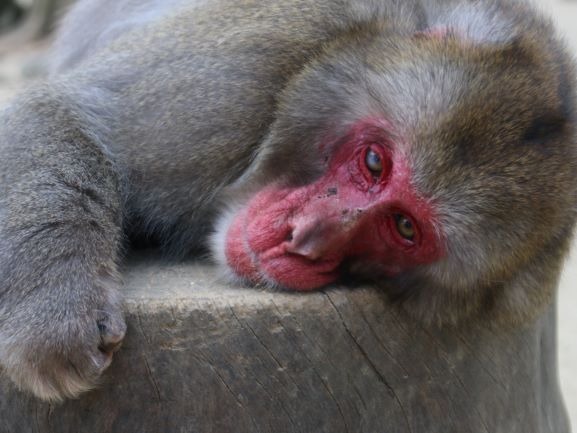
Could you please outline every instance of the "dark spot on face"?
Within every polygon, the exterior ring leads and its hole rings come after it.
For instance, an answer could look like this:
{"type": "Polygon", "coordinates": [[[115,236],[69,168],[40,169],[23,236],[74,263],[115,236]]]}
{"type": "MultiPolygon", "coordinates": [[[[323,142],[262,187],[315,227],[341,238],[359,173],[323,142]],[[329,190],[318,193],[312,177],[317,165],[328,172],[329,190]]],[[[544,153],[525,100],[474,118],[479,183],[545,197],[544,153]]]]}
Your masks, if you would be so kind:
{"type": "Polygon", "coordinates": [[[327,196],[333,196],[337,194],[338,193],[338,189],[336,187],[332,187],[327,189],[327,196]]]}

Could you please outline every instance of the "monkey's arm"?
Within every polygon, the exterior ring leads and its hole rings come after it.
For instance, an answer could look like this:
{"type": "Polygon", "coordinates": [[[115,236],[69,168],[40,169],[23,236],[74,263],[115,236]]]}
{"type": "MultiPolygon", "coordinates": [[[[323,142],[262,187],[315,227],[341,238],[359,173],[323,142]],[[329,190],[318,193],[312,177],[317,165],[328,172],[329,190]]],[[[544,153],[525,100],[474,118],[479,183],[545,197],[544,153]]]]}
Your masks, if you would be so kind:
{"type": "Polygon", "coordinates": [[[0,363],[11,378],[20,386],[45,399],[56,400],[79,393],[94,386],[100,374],[110,363],[113,351],[124,335],[125,329],[116,288],[118,284],[116,265],[120,236],[120,213],[119,186],[114,167],[83,118],[61,89],[46,85],[23,95],[2,113],[0,127],[0,363]]]}

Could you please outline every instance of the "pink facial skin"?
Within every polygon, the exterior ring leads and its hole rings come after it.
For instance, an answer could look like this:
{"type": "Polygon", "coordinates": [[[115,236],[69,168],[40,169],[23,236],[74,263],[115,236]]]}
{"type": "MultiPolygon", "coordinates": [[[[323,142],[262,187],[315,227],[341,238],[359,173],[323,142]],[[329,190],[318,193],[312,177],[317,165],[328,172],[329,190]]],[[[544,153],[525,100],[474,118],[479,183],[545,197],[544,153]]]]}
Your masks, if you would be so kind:
{"type": "Polygon", "coordinates": [[[405,157],[395,149],[395,144],[376,121],[360,121],[352,127],[345,140],[334,150],[325,175],[315,182],[302,187],[288,188],[273,184],[258,192],[234,218],[226,236],[225,254],[229,265],[238,275],[255,283],[273,282],[280,286],[296,290],[312,290],[333,282],[339,278],[339,268],[345,259],[355,259],[380,264],[385,274],[392,277],[412,267],[438,260],[443,254],[442,242],[434,232],[434,208],[416,192],[411,183],[411,170],[405,157]],[[395,215],[402,215],[410,220],[415,230],[411,240],[405,239],[397,229],[395,215]],[[369,149],[377,153],[382,163],[382,171],[374,173],[367,167],[366,156],[369,149]]]}

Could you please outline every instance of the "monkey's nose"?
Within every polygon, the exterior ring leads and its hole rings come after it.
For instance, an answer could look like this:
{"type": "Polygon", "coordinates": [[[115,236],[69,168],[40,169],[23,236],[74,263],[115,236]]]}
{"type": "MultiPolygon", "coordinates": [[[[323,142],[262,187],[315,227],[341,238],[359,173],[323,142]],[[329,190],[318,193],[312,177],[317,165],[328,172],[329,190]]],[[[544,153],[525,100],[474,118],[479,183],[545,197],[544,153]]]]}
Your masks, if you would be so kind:
{"type": "Polygon", "coordinates": [[[296,225],[287,237],[285,245],[285,250],[287,253],[299,255],[309,260],[314,261],[331,258],[342,255],[348,236],[331,222],[317,219],[304,224],[303,221],[296,225]]]}
{"type": "Polygon", "coordinates": [[[322,229],[318,226],[304,228],[300,227],[293,230],[287,237],[285,248],[286,253],[299,255],[313,261],[320,259],[323,255],[325,249],[322,245],[322,229]]]}
{"type": "Polygon", "coordinates": [[[311,242],[302,243],[296,244],[291,242],[287,244],[285,251],[291,254],[295,254],[306,258],[312,261],[317,261],[323,257],[324,249],[320,247],[317,243],[311,242]]]}

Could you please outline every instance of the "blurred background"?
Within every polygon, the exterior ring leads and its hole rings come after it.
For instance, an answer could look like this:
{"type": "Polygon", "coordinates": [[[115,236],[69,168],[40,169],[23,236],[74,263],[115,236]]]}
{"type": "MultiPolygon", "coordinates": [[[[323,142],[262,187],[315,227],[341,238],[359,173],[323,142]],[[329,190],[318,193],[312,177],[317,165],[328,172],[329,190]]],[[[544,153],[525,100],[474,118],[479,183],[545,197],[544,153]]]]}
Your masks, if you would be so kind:
{"type": "MultiPolygon", "coordinates": [[[[71,4],[74,0],[0,0],[0,105],[4,103],[29,81],[42,75],[44,60],[48,54],[47,49],[50,43],[51,33],[65,9],[71,4]]],[[[566,403],[573,425],[577,430],[577,240],[573,253],[566,266],[562,279],[559,294],[559,349],[560,379],[566,403]]],[[[558,25],[559,30],[577,58],[577,0],[534,0],[546,11],[553,16],[558,25]]]]}
{"type": "MultiPolygon", "coordinates": [[[[574,431],[577,431],[577,240],[575,240],[571,256],[565,267],[561,282],[558,299],[559,312],[558,319],[559,327],[558,338],[560,377],[561,384],[574,431]]],[[[575,58],[577,58],[577,0],[535,0],[541,7],[552,15],[558,26],[559,32],[564,37],[572,51],[575,58]]]]}

